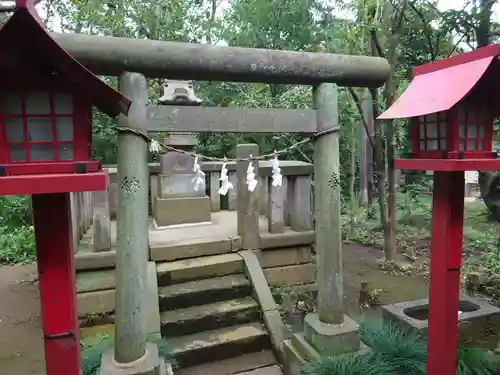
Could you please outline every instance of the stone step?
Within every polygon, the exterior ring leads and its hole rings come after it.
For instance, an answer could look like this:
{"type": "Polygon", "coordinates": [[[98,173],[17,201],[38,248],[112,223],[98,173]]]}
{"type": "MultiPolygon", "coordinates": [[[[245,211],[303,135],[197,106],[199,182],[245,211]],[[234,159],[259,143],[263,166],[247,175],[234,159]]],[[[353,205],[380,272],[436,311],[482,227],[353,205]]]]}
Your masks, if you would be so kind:
{"type": "Polygon", "coordinates": [[[263,351],[246,354],[236,357],[230,358],[220,361],[212,362],[201,365],[184,368],[176,371],[175,375],[231,375],[251,371],[256,369],[275,365],[278,363],[272,351],[270,350],[265,350],[263,351]]]}
{"type": "Polygon", "coordinates": [[[282,375],[283,373],[281,367],[277,365],[273,365],[271,366],[263,367],[259,368],[249,371],[239,373],[239,375],[282,375]]]}
{"type": "Polygon", "coordinates": [[[230,326],[257,321],[260,319],[260,311],[258,303],[251,297],[246,298],[224,301],[163,312],[160,316],[161,326],[161,332],[164,337],[175,337],[230,326]]]}
{"type": "Polygon", "coordinates": [[[201,280],[191,281],[183,283],[171,285],[159,288],[159,306],[161,312],[171,310],[221,301],[231,299],[243,298],[251,295],[252,289],[251,284],[244,274],[231,275],[201,280]]]}
{"type": "Polygon", "coordinates": [[[175,358],[177,362],[182,368],[225,359],[272,348],[271,347],[270,339],[264,326],[259,323],[250,323],[246,324],[234,326],[177,337],[168,340],[172,354],[175,358]]]}
{"type": "Polygon", "coordinates": [[[229,254],[217,255],[167,262],[157,263],[158,286],[164,286],[189,281],[229,275],[233,274],[242,273],[244,269],[244,265],[243,260],[239,254],[233,253],[229,254]]]}

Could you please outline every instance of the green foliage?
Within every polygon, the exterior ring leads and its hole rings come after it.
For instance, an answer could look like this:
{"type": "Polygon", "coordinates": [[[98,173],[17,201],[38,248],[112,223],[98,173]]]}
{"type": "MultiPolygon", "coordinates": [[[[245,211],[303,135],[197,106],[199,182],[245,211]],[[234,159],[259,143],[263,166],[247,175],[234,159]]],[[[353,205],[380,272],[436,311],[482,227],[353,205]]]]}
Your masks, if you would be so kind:
{"type": "MultiPolygon", "coordinates": [[[[81,344],[82,348],[81,354],[82,362],[82,375],[98,375],[101,363],[102,353],[113,348],[113,339],[108,335],[104,335],[91,345],[87,346],[85,344],[81,344]]],[[[167,340],[162,339],[149,340],[155,343],[158,347],[159,354],[165,361],[170,363],[175,368],[176,364],[175,359],[171,354],[167,340]]]]}
{"type": "Polygon", "coordinates": [[[398,375],[390,365],[380,360],[379,357],[373,354],[368,354],[359,356],[351,354],[340,357],[330,356],[332,357],[325,357],[318,361],[307,363],[301,371],[301,375],[398,375]]]}
{"type": "MultiPolygon", "coordinates": [[[[316,361],[312,361],[304,365],[301,371],[301,375],[409,375],[425,375],[426,371],[427,346],[425,337],[417,333],[408,331],[396,325],[386,322],[372,320],[363,322],[360,326],[360,334],[362,341],[370,347],[371,351],[363,355],[329,356],[323,357],[316,361]]],[[[460,346],[457,350],[457,375],[490,375],[497,374],[500,369],[500,363],[495,357],[482,349],[460,346]]]]}
{"type": "Polygon", "coordinates": [[[426,351],[426,345],[425,338],[415,333],[411,333],[391,323],[376,321],[368,321],[361,324],[360,333],[362,339],[374,352],[379,362],[384,363],[389,366],[395,374],[420,375],[425,375],[426,351]]]}
{"type": "Polygon", "coordinates": [[[36,259],[35,248],[35,240],[34,231],[29,227],[25,226],[15,229],[4,226],[0,228],[0,263],[13,264],[19,263],[23,264],[32,262],[36,259]]]}
{"type": "Polygon", "coordinates": [[[35,260],[35,242],[34,233],[31,227],[31,215],[30,198],[27,196],[4,196],[0,198],[0,264],[3,263],[11,264],[16,263],[29,263],[35,260]]]}
{"type": "Polygon", "coordinates": [[[462,346],[457,349],[457,375],[497,375],[500,370],[500,365],[498,359],[497,359],[489,353],[478,348],[474,348],[462,346]]]}

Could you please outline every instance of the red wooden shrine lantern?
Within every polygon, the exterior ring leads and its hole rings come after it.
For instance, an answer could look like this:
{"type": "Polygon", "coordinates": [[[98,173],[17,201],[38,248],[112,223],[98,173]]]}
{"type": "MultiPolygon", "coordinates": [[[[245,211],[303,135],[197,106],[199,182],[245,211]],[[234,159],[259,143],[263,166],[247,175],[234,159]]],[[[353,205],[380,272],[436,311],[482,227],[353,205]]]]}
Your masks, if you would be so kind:
{"type": "Polygon", "coordinates": [[[130,101],[96,77],[58,45],[50,36],[43,22],[34,9],[33,0],[17,0],[14,13],[0,30],[0,153],[0,195],[19,194],[28,194],[32,196],[39,282],[47,375],[81,375],[76,304],[74,258],[69,193],[96,190],[105,190],[107,186],[106,172],[102,171],[99,163],[91,161],[91,113],[93,105],[113,118],[120,113],[127,114],[130,101]]]}
{"type": "Polygon", "coordinates": [[[432,218],[432,238],[430,254],[430,276],[427,375],[455,375],[462,243],[464,196],[464,170],[500,170],[500,161],[492,151],[492,140],[493,120],[500,114],[500,87],[498,83],[500,76],[500,45],[491,45],[465,54],[419,66],[413,69],[413,79],[409,87],[401,96],[379,119],[410,118],[411,153],[409,158],[395,160],[396,169],[434,170],[432,218]]]}

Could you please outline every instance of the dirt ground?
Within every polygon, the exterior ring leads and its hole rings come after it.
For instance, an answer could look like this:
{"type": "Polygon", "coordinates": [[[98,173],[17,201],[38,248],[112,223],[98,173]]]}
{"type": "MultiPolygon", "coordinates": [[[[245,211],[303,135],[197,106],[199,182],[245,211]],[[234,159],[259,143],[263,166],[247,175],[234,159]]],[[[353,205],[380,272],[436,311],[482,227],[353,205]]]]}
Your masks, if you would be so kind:
{"type": "MultiPolygon", "coordinates": [[[[20,374],[25,375],[44,375],[44,366],[43,343],[41,331],[38,285],[34,282],[36,275],[36,268],[33,264],[25,266],[0,266],[0,375],[20,374]]],[[[427,285],[423,275],[395,275],[380,270],[377,261],[384,255],[381,251],[357,245],[352,244],[344,246],[344,270],[345,278],[344,285],[345,291],[346,313],[351,316],[357,314],[359,289],[361,281],[367,281],[371,289],[380,289],[380,303],[385,304],[408,300],[423,298],[427,295],[427,285]]]]}
{"type": "Polygon", "coordinates": [[[44,358],[42,334],[41,328],[38,286],[35,281],[36,275],[36,265],[28,265],[24,266],[0,266],[0,375],[16,374],[23,375],[44,375],[44,358]]]}

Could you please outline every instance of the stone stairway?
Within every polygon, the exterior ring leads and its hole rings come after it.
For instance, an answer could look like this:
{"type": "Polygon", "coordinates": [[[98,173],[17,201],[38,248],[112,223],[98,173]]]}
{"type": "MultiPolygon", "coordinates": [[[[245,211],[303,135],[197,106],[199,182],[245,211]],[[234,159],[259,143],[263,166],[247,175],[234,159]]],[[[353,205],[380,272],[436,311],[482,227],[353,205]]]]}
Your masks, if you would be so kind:
{"type": "Polygon", "coordinates": [[[157,263],[158,286],[161,328],[162,336],[168,339],[172,353],[181,369],[175,373],[209,375],[229,375],[248,372],[255,375],[280,375],[281,371],[272,349],[271,339],[264,324],[261,304],[255,299],[252,284],[245,272],[244,258],[237,253],[222,254],[157,263]]]}

